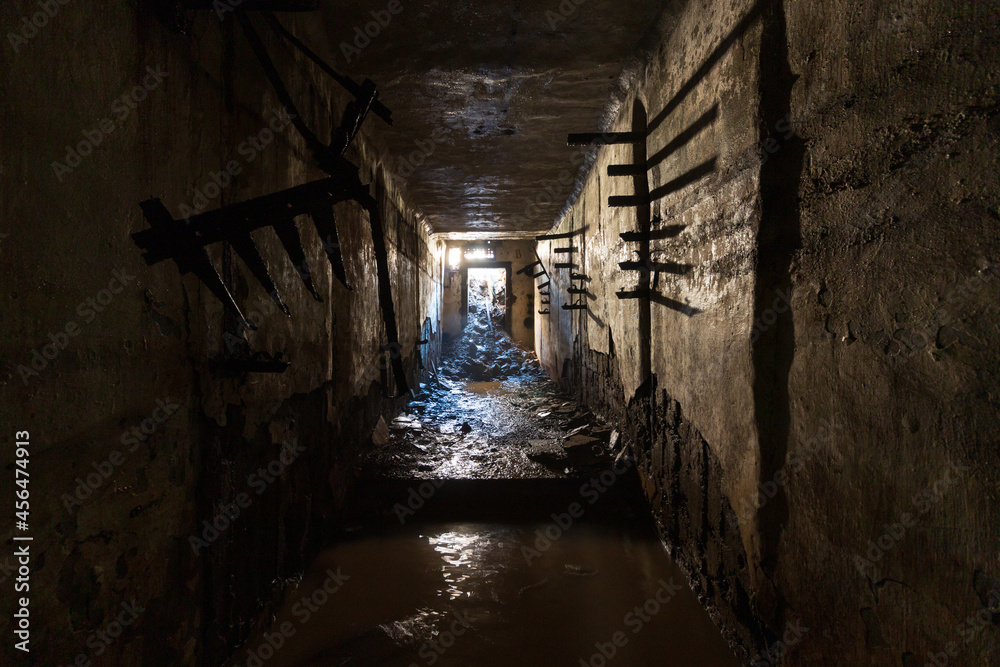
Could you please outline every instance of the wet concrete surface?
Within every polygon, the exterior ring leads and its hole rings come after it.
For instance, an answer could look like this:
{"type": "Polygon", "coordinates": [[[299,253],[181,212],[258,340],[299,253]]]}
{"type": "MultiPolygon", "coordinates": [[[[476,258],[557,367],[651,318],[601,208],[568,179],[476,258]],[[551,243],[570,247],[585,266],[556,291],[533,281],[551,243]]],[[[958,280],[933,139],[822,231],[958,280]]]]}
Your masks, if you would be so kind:
{"type": "Polygon", "coordinates": [[[442,380],[441,385],[430,390],[426,399],[415,405],[389,425],[389,441],[372,452],[368,461],[371,467],[369,474],[375,477],[428,479],[452,478],[505,479],[558,477],[566,475],[567,466],[546,465],[528,458],[532,441],[549,441],[555,443],[567,433],[563,425],[576,411],[572,402],[561,400],[557,390],[540,381],[519,378],[503,381],[459,384],[442,380]]]}
{"type": "Polygon", "coordinates": [[[527,479],[569,477],[610,464],[619,444],[611,427],[563,393],[559,386],[549,380],[532,353],[521,348],[498,329],[490,329],[481,318],[467,326],[467,335],[448,347],[435,381],[423,387],[418,400],[374,437],[365,472],[365,478],[416,479],[527,479]]]}
{"type": "Polygon", "coordinates": [[[299,582],[288,588],[268,632],[254,637],[237,655],[234,664],[284,666],[370,665],[413,667],[421,665],[737,665],[729,648],[659,541],[628,457],[620,454],[617,434],[560,392],[558,386],[545,379],[530,356],[497,334],[475,337],[483,355],[516,359],[516,373],[490,382],[461,382],[458,377],[471,361],[466,340],[454,345],[436,382],[385,430],[363,472],[352,528],[315,560],[299,582]]]}

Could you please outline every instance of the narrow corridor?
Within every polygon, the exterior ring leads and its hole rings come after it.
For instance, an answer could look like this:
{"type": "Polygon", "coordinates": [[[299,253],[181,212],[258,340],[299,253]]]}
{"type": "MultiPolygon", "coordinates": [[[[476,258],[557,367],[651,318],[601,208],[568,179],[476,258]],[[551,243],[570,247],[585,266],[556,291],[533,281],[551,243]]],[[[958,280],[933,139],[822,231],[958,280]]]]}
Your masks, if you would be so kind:
{"type": "Polygon", "coordinates": [[[455,666],[468,667],[995,667],[1000,665],[1000,36],[1000,0],[364,0],[3,0],[0,5],[0,420],[8,435],[0,462],[0,666],[148,667],[455,666]]]}

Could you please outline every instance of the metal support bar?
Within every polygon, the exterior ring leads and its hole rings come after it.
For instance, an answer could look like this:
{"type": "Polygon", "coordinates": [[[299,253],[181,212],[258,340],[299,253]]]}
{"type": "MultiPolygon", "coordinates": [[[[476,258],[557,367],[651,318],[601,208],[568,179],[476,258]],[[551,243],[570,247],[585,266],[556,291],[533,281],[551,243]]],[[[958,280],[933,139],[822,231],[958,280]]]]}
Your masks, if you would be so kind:
{"type": "Polygon", "coordinates": [[[367,79],[360,85],[340,75],[280,24],[268,10],[280,10],[288,6],[315,9],[315,0],[293,0],[265,6],[259,0],[248,0],[233,13],[274,91],[317,163],[331,178],[227,207],[182,221],[174,221],[159,199],[152,199],[139,203],[151,228],[132,234],[134,242],[144,251],[143,257],[148,265],[172,258],[182,274],[193,272],[248,328],[255,328],[243,315],[228,288],[209,259],[205,247],[214,242],[228,241],[272,297],[287,312],[250,233],[262,227],[273,226],[304,283],[317,300],[321,299],[313,283],[295,219],[300,214],[310,214],[323,240],[327,256],[338,279],[349,288],[332,208],[338,202],[350,200],[357,201],[368,214],[376,259],[379,301],[390,347],[393,351],[392,368],[399,397],[409,392],[398,341],[399,335],[392,295],[385,235],[378,201],[361,181],[358,167],[343,156],[359,132],[369,112],[375,113],[391,124],[391,113],[377,99],[377,86],[367,79]],[[253,23],[247,13],[250,8],[264,10],[264,19],[281,39],[286,39],[356,97],[345,109],[339,126],[332,129],[330,145],[325,145],[304,121],[253,23]]]}
{"type": "Polygon", "coordinates": [[[651,291],[647,289],[635,289],[633,290],[621,290],[616,293],[617,298],[621,300],[628,299],[648,299],[651,291]]]}
{"type": "Polygon", "coordinates": [[[626,232],[620,234],[620,238],[626,242],[642,242],[652,240],[659,240],[676,237],[685,229],[685,225],[673,225],[660,229],[652,230],[648,233],[638,232],[626,232]]]}
{"type": "Polygon", "coordinates": [[[573,281],[581,280],[588,282],[592,281],[590,277],[584,274],[573,272],[570,277],[573,281]]]}
{"type": "Polygon", "coordinates": [[[671,262],[638,261],[619,262],[620,269],[624,271],[655,271],[682,275],[687,273],[693,268],[692,265],[682,264],[671,262]]]}
{"type": "Polygon", "coordinates": [[[545,241],[571,239],[584,231],[583,228],[579,230],[564,233],[540,235],[535,237],[535,240],[540,242],[545,241]]]}
{"type": "Polygon", "coordinates": [[[343,114],[341,125],[335,129],[330,144],[330,151],[337,155],[343,155],[358,133],[377,96],[377,86],[370,80],[366,78],[362,86],[361,95],[347,105],[343,114]]]}
{"type": "Polygon", "coordinates": [[[332,207],[322,207],[313,211],[311,215],[331,264],[334,274],[346,289],[354,291],[346,275],[346,269],[342,254],[335,214],[332,207]]]}
{"type": "Polygon", "coordinates": [[[152,228],[134,233],[132,237],[138,246],[144,250],[143,258],[149,266],[172,257],[173,237],[179,234],[193,236],[197,246],[205,246],[228,239],[234,230],[249,232],[273,225],[275,221],[307,214],[311,215],[317,209],[351,199],[351,195],[338,177],[330,177],[193,216],[186,220],[174,220],[162,205],[159,199],[148,200],[139,204],[152,228]],[[154,222],[154,217],[166,215],[159,225],[154,222]]]}
{"type": "MultiPolygon", "coordinates": [[[[271,11],[266,11],[261,14],[275,32],[286,39],[349,92],[357,98],[362,98],[364,89],[349,77],[341,75],[336,71],[282,25],[271,11]]],[[[372,112],[391,126],[393,123],[390,110],[383,104],[376,99],[371,106],[372,112]]]]}
{"type": "Polygon", "coordinates": [[[576,133],[568,135],[567,143],[569,146],[606,145],[632,143],[645,140],[645,135],[640,133],[632,132],[607,132],[605,133],[576,133]]]}
{"type": "Polygon", "coordinates": [[[528,274],[530,269],[532,269],[537,266],[542,265],[540,260],[533,263],[529,264],[516,272],[517,275],[528,274]]]}
{"type": "MultiPolygon", "coordinates": [[[[358,200],[362,207],[368,212],[377,268],[379,300],[389,343],[394,349],[399,350],[399,335],[391,288],[391,278],[388,260],[388,254],[381,214],[376,199],[367,193],[358,200]]],[[[402,358],[402,354],[393,354],[392,362],[398,397],[406,394],[409,390],[402,358]]]]}
{"type": "Polygon", "coordinates": [[[647,206],[650,204],[650,200],[649,196],[635,195],[626,195],[622,196],[610,196],[608,199],[608,207],[632,207],[647,206]]]}
{"type": "Polygon", "coordinates": [[[229,240],[233,249],[241,258],[274,301],[286,316],[290,316],[290,312],[282,300],[277,288],[259,251],[253,238],[249,232],[245,232],[233,234],[229,240]]]}
{"type": "Polygon", "coordinates": [[[577,267],[577,265],[573,263],[556,263],[552,266],[556,269],[573,269],[577,267]]]}
{"type": "Polygon", "coordinates": [[[294,218],[287,218],[282,221],[273,225],[274,229],[291,260],[296,271],[316,301],[323,302],[322,298],[317,291],[314,284],[302,244],[300,235],[294,218]]]}
{"type": "Polygon", "coordinates": [[[570,246],[566,248],[559,248],[553,249],[553,253],[560,254],[570,254],[575,253],[579,251],[577,247],[570,246]]]}
{"type": "Polygon", "coordinates": [[[262,66],[278,98],[287,110],[294,125],[318,159],[321,152],[326,148],[314,133],[306,125],[279,74],[259,35],[250,21],[244,10],[237,10],[232,13],[240,25],[251,47],[262,66]]]}
{"type": "Polygon", "coordinates": [[[563,310],[588,310],[589,306],[585,303],[581,303],[579,304],[563,304],[562,307],[563,310]]]}
{"type": "Polygon", "coordinates": [[[320,168],[332,175],[343,173],[347,178],[352,172],[356,180],[358,168],[343,158],[343,153],[356,133],[374,100],[376,92],[372,83],[368,80],[362,87],[362,95],[345,110],[344,119],[339,130],[334,132],[331,146],[324,145],[313,131],[308,128],[278,72],[259,35],[244,10],[237,9],[233,12],[258,60],[261,64],[280,102],[285,106],[296,129],[306,142],[320,168]],[[344,133],[348,137],[345,144],[344,133]]]}
{"type": "MultiPolygon", "coordinates": [[[[231,293],[212,263],[203,245],[198,243],[193,232],[184,225],[177,225],[165,207],[159,199],[150,199],[139,204],[152,229],[146,230],[162,247],[163,259],[172,258],[177,266],[180,274],[194,273],[222,303],[238,316],[244,326],[251,329],[256,328],[242,313],[231,293]]],[[[147,253],[143,256],[147,264],[153,264],[147,253]]],[[[137,234],[133,234],[133,239],[142,247],[137,238],[137,234]]]]}
{"type": "Polygon", "coordinates": [[[609,165],[607,171],[608,177],[625,176],[639,176],[644,174],[646,170],[645,165],[627,164],[621,165],[609,165]]]}

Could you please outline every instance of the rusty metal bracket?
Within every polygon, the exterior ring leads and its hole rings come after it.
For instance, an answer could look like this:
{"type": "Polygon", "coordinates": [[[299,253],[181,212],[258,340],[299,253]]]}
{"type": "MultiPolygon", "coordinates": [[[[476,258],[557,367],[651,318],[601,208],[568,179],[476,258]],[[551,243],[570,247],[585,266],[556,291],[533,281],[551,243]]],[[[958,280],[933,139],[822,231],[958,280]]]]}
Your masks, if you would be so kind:
{"type": "Polygon", "coordinates": [[[576,236],[583,234],[586,230],[588,226],[584,226],[577,230],[563,233],[550,234],[540,235],[535,237],[536,241],[540,242],[544,241],[572,239],[576,236]]]}
{"type": "Polygon", "coordinates": [[[521,269],[516,272],[517,275],[524,275],[531,274],[533,268],[542,264],[540,260],[527,265],[521,269]]]}
{"type": "Polygon", "coordinates": [[[567,138],[567,146],[612,145],[634,143],[638,141],[644,141],[647,134],[639,132],[599,132],[595,133],[579,133],[569,134],[567,138]]]}
{"type": "MultiPolygon", "coordinates": [[[[308,213],[318,230],[335,276],[345,287],[349,288],[332,205],[349,199],[358,203],[368,214],[375,251],[380,304],[389,345],[398,346],[398,327],[392,298],[387,250],[378,202],[371,194],[370,187],[362,184],[358,167],[344,157],[370,111],[391,125],[391,112],[379,102],[377,86],[367,78],[361,85],[339,74],[279,23],[270,10],[283,10],[288,4],[300,9],[316,9],[315,0],[266,3],[249,0],[232,12],[276,94],[290,116],[293,124],[311,151],[318,166],[331,177],[183,220],[174,220],[159,199],[152,198],[139,204],[151,228],[133,234],[133,239],[143,251],[147,265],[170,259],[174,260],[181,274],[194,273],[248,329],[253,327],[240,310],[227,285],[209,259],[205,246],[218,242],[228,242],[283,312],[289,313],[250,232],[268,226],[275,231],[307,289],[316,300],[322,300],[312,279],[294,216],[308,213]],[[305,122],[246,11],[262,9],[264,18],[276,35],[292,44],[353,95],[354,100],[347,104],[339,126],[332,130],[330,144],[324,144],[305,122]]],[[[399,396],[409,391],[400,354],[391,361],[399,396]]],[[[187,0],[187,9],[213,9],[208,0],[187,0]]]]}
{"type": "Polygon", "coordinates": [[[637,261],[620,262],[619,266],[622,271],[630,271],[655,272],[683,275],[689,272],[693,267],[692,265],[673,262],[658,262],[650,260],[645,262],[637,261]]]}
{"type": "Polygon", "coordinates": [[[633,290],[620,290],[616,292],[617,298],[621,300],[630,299],[648,299],[650,295],[650,290],[643,288],[637,288],[633,290]]]}
{"type": "Polygon", "coordinates": [[[175,220],[157,197],[139,203],[150,228],[132,234],[133,241],[144,251],[142,257],[148,266],[170,259],[175,262],[181,274],[194,273],[249,329],[254,327],[244,316],[228,288],[211,262],[205,248],[210,245],[225,241],[229,242],[257,280],[285,314],[290,314],[250,233],[265,227],[273,228],[310,293],[318,300],[322,300],[314,287],[295,219],[299,215],[308,214],[315,223],[334,271],[346,288],[352,289],[346,278],[332,208],[336,203],[350,199],[350,194],[337,179],[332,177],[194,216],[186,220],[175,220]]]}

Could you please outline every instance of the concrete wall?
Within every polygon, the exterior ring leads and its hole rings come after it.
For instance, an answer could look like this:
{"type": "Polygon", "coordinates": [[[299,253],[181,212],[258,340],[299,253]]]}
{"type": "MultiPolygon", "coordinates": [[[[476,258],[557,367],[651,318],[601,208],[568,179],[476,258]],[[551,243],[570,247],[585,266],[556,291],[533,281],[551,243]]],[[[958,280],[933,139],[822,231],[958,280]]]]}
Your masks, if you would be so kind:
{"type": "Polygon", "coordinates": [[[463,328],[462,299],[462,277],[460,272],[446,269],[443,281],[442,324],[442,330],[445,336],[453,339],[461,335],[463,328]]]}
{"type": "MultiPolygon", "coordinates": [[[[635,257],[618,233],[635,229],[635,208],[608,208],[608,196],[632,194],[632,178],[607,176],[607,166],[631,161],[629,145],[602,147],[579,197],[552,232],[579,231],[580,267],[591,278],[589,311],[563,311],[569,272],[557,272],[551,316],[536,320],[537,349],[549,373],[575,383],[584,399],[617,419],[629,435],[662,535],[727,634],[751,665],[780,639],[786,664],[923,665],[930,654],[952,651],[949,664],[994,664],[1000,656],[997,615],[984,612],[1000,582],[995,484],[1000,436],[996,398],[998,207],[998,57],[986,45],[998,39],[997,3],[890,2],[872,5],[808,0],[761,2],[683,2],[664,16],[660,43],[609,130],[631,131],[634,106],[644,104],[650,121],[647,154],[670,153],[648,172],[655,228],[680,225],[678,236],[652,241],[652,260],[691,265],[689,272],[654,274],[654,292],[674,301],[651,303],[649,342],[651,377],[644,377],[640,302],[616,299],[614,291],[636,286],[636,273],[620,272],[617,263],[635,257]],[[684,175],[706,163],[712,168],[685,185],[684,175]]],[[[538,244],[540,256],[550,267],[560,241],[538,244]]]]}
{"type": "Polygon", "coordinates": [[[497,242],[496,261],[511,262],[512,270],[511,284],[508,288],[513,298],[510,316],[512,337],[519,343],[529,349],[534,349],[534,323],[533,318],[537,317],[534,286],[535,282],[530,276],[516,273],[521,269],[534,261],[534,243],[530,241],[505,240],[497,242]]]}
{"type": "MultiPolygon", "coordinates": [[[[248,149],[246,140],[268,126],[278,103],[240,32],[211,13],[198,14],[190,38],[173,33],[129,1],[100,5],[64,4],[26,43],[5,43],[0,69],[3,234],[0,249],[8,287],[2,294],[3,424],[31,433],[32,655],[34,664],[70,664],[80,654],[107,664],[217,664],[250,629],[248,623],[275,594],[273,586],[298,572],[338,518],[375,420],[400,402],[387,399],[381,347],[386,341],[378,303],[374,252],[367,217],[354,203],[336,207],[351,293],[335,280],[312,223],[299,225],[323,304],[309,297],[272,232],[256,238],[293,316],[282,315],[240,261],[212,247],[213,258],[258,329],[246,335],[252,349],[284,353],[293,365],[283,375],[249,375],[245,382],[220,374],[211,362],[243,333],[219,303],[191,274],[182,278],[171,261],[147,268],[128,234],[147,227],[137,202],[158,195],[177,217],[232,159],[242,172],[206,205],[207,210],[323,177],[294,129],[284,128],[263,150],[248,149]],[[113,130],[69,173],[52,168],[104,118],[113,130]],[[109,648],[95,636],[130,602],[144,611],[109,648]],[[251,502],[213,541],[203,526],[242,496],[251,502]],[[147,67],[163,72],[133,109],[115,101],[147,78],[147,67]],[[258,473],[289,448],[297,453],[280,476],[264,482],[258,473]],[[194,552],[190,537],[209,537],[210,546],[194,552]]],[[[402,352],[412,383],[419,375],[416,340],[428,338],[420,353],[434,359],[439,349],[442,253],[398,192],[379,187],[402,352]]],[[[308,123],[325,137],[330,119],[339,117],[348,98],[315,68],[275,48],[276,58],[308,123]]],[[[360,166],[364,182],[386,182],[377,118],[371,117],[347,157],[360,166]]],[[[0,25],[15,32],[37,3],[17,0],[0,6],[0,25]]],[[[308,15],[283,18],[296,33],[314,43],[323,39],[308,15]]],[[[1,558],[5,591],[10,584],[10,541],[1,558]]],[[[13,446],[3,451],[4,470],[12,476],[13,446]]],[[[4,664],[15,664],[11,641],[4,641],[4,664]]],[[[10,639],[9,613],[4,614],[0,630],[10,639]]]]}

